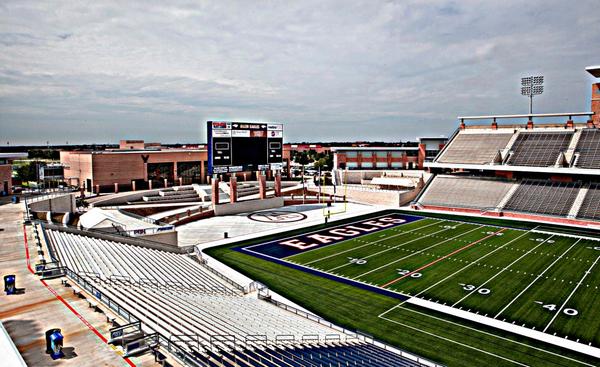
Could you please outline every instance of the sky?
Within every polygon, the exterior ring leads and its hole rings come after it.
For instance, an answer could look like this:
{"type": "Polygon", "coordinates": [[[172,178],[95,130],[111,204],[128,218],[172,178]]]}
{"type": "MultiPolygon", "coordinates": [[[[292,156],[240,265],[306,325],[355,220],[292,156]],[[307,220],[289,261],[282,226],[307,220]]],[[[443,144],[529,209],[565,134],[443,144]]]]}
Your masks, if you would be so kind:
{"type": "Polygon", "coordinates": [[[0,146],[25,144],[114,143],[121,139],[140,139],[170,143],[206,142],[206,120],[283,122],[286,142],[319,141],[405,141],[421,136],[449,135],[458,127],[457,116],[528,113],[528,99],[520,95],[520,78],[529,75],[545,75],[545,94],[534,99],[534,113],[589,111],[592,77],[583,70],[587,66],[600,64],[600,14],[597,0],[560,1],[546,0],[512,1],[324,1],[90,1],[37,2],[3,0],[0,4],[0,146]]]}

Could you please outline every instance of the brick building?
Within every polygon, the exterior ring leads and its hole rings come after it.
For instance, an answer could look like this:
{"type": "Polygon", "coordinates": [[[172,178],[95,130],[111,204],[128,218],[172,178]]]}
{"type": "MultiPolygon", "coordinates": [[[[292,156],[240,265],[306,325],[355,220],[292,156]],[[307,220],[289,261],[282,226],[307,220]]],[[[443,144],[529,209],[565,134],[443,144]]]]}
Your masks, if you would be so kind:
{"type": "Polygon", "coordinates": [[[17,159],[26,158],[28,157],[28,153],[0,153],[0,195],[9,195],[13,193],[12,170],[13,172],[12,162],[17,159]]]}
{"type": "Polygon", "coordinates": [[[98,190],[102,192],[125,191],[195,183],[207,183],[207,149],[167,149],[157,148],[157,144],[152,144],[150,148],[141,141],[121,141],[120,149],[116,150],[96,151],[60,151],[60,160],[64,167],[64,178],[68,184],[84,188],[89,192],[98,190]]]}
{"type": "Polygon", "coordinates": [[[406,169],[422,169],[425,156],[425,146],[421,144],[419,147],[335,147],[331,149],[334,154],[334,169],[363,170],[375,170],[379,169],[383,170],[406,169]]]}

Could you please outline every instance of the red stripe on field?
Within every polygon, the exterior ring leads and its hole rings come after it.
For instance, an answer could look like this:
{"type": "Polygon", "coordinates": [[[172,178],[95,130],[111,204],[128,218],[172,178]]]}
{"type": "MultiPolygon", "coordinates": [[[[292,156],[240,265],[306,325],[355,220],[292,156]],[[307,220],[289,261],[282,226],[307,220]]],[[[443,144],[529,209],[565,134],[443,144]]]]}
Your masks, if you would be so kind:
{"type": "Polygon", "coordinates": [[[506,230],[505,228],[500,230],[483,238],[482,238],[464,246],[427,264],[419,268],[401,276],[381,286],[384,288],[397,282],[413,274],[429,267],[435,264],[440,261],[441,261],[474,245],[494,236],[506,230]]]}
{"type": "MultiPolygon", "coordinates": [[[[49,285],[42,279],[40,279],[40,282],[61,302],[77,317],[95,334],[106,344],[108,344],[106,338],[80,314],[49,285]]],[[[26,257],[26,261],[28,270],[34,275],[35,273],[31,267],[30,262],[30,257],[28,247],[28,240],[26,232],[26,226],[23,224],[24,241],[26,257]]],[[[129,358],[123,358],[128,365],[132,367],[137,367],[129,358]]]]}

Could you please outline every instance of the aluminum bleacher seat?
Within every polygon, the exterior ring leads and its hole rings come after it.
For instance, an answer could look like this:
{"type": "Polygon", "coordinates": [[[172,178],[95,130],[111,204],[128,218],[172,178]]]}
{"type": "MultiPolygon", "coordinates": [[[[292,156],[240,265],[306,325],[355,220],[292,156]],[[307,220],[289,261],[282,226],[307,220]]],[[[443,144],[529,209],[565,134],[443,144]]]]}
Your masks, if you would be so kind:
{"type": "Polygon", "coordinates": [[[502,199],[508,192],[515,183],[509,181],[474,178],[443,176],[435,176],[426,191],[419,201],[423,205],[428,205],[463,208],[475,208],[480,209],[497,207],[502,199]]]}
{"type": "Polygon", "coordinates": [[[579,218],[596,220],[600,220],[600,184],[596,183],[591,184],[585,197],[582,203],[577,216],[579,218]]]}
{"type": "Polygon", "coordinates": [[[144,327],[167,338],[193,356],[199,366],[276,367],[307,367],[360,365],[380,367],[387,366],[411,367],[419,365],[400,355],[357,340],[336,329],[258,298],[256,294],[244,295],[186,256],[69,232],[45,229],[50,244],[62,264],[86,279],[95,286],[94,296],[110,300],[142,322],[144,327]],[[195,343],[185,340],[181,337],[195,338],[195,343]]]}
{"type": "Polygon", "coordinates": [[[552,131],[554,132],[521,132],[512,146],[511,151],[512,153],[508,161],[509,164],[517,166],[533,166],[546,167],[555,165],[561,152],[566,152],[574,133],[573,131],[561,132],[552,131]]]}
{"type": "Polygon", "coordinates": [[[504,211],[511,211],[532,213],[545,215],[562,216],[566,216],[570,210],[581,186],[575,182],[556,182],[541,180],[523,180],[504,207],[504,211]]]}
{"type": "Polygon", "coordinates": [[[202,290],[208,293],[227,293],[235,292],[228,284],[185,256],[164,251],[157,250],[81,235],[52,230],[47,230],[48,236],[58,252],[60,260],[63,264],[78,273],[87,274],[93,274],[105,280],[114,279],[122,281],[143,283],[149,286],[154,285],[158,286],[197,290],[202,290]]]}
{"type": "Polygon", "coordinates": [[[596,169],[600,169],[600,130],[596,129],[582,129],[581,133],[575,152],[579,154],[576,164],[577,167],[581,168],[596,169]]]}
{"type": "Polygon", "coordinates": [[[485,164],[492,163],[500,150],[504,149],[513,135],[513,131],[499,133],[495,132],[485,133],[471,133],[459,132],[449,144],[437,161],[441,163],[476,164],[485,164]]]}

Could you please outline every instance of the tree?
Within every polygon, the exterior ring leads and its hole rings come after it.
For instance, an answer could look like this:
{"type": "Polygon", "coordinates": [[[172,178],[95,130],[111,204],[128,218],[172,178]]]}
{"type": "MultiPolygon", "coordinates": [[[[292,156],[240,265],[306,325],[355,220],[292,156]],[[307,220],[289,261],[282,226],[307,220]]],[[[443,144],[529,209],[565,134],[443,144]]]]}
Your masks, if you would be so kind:
{"type": "Polygon", "coordinates": [[[20,180],[24,182],[31,181],[37,181],[38,177],[38,168],[41,162],[37,161],[31,161],[19,166],[15,169],[17,176],[20,180]]]}

